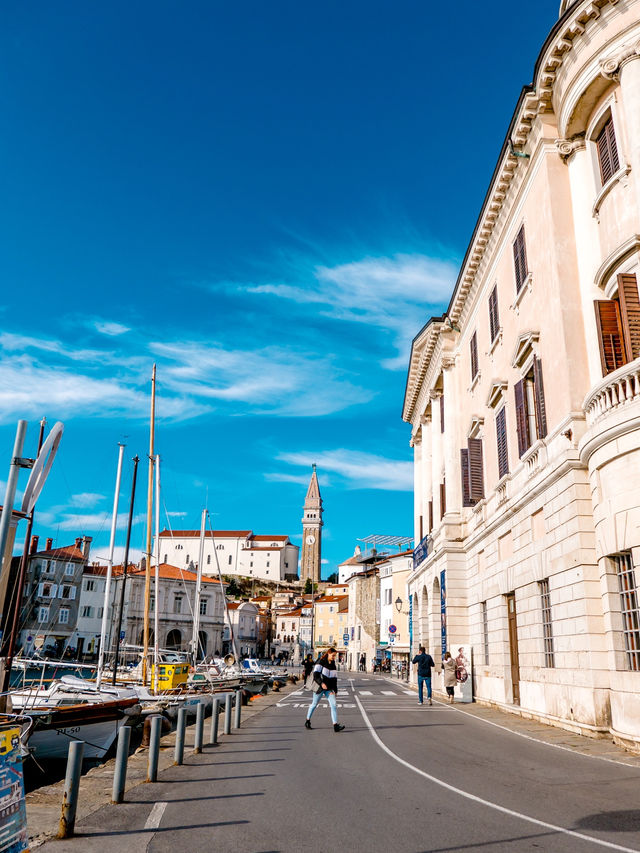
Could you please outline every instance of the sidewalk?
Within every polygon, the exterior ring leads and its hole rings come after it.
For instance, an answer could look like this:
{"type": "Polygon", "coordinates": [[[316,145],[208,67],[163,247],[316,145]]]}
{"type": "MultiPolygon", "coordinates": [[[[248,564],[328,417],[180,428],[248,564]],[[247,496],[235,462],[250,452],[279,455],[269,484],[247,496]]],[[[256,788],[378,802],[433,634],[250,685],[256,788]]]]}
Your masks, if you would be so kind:
{"type": "MultiPolygon", "coordinates": [[[[610,736],[600,737],[590,737],[532,719],[525,717],[526,711],[517,714],[501,710],[493,706],[486,705],[481,701],[470,703],[456,703],[452,706],[456,711],[472,716],[488,725],[501,728],[512,733],[557,747],[603,760],[640,768],[640,756],[616,744],[610,736]]],[[[417,692],[417,685],[385,675],[376,674],[367,674],[373,678],[379,678],[395,685],[401,685],[417,692]]],[[[434,701],[447,702],[446,694],[433,690],[434,701]]]]}
{"type": "MultiPolygon", "coordinates": [[[[27,818],[31,850],[57,836],[61,810],[64,782],[39,788],[26,796],[27,818]]],[[[111,803],[111,797],[115,757],[105,763],[88,771],[81,779],[76,820],[81,821],[105,805],[111,803]]],[[[148,752],[147,748],[140,748],[129,757],[125,794],[135,787],[145,783],[147,776],[148,752]]],[[[299,685],[288,684],[278,692],[270,691],[266,696],[259,696],[242,708],[242,724],[276,703],[289,692],[299,689],[299,685]]],[[[158,766],[159,775],[174,764],[175,731],[162,737],[158,766]]],[[[192,753],[195,737],[195,724],[186,727],[185,757],[192,753]]],[[[206,717],[204,724],[204,745],[209,744],[210,717],[206,717]]],[[[222,741],[226,738],[223,733],[224,713],[219,716],[218,740],[222,741]]]]}

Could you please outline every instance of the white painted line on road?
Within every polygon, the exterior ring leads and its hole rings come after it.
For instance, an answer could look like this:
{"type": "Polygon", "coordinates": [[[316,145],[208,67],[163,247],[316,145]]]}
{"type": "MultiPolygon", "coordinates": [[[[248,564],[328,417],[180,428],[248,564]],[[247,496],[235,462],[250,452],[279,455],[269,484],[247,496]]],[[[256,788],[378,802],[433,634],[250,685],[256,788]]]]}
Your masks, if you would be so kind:
{"type": "Polygon", "coordinates": [[[359,691],[359,694],[365,696],[371,696],[374,694],[370,691],[359,691]]]}
{"type": "Polygon", "coordinates": [[[397,694],[393,691],[387,691],[383,690],[381,691],[382,695],[391,696],[396,696],[399,694],[397,694]]]}
{"type": "Polygon", "coordinates": [[[399,763],[437,785],[462,797],[507,815],[559,833],[591,843],[609,849],[620,851],[624,853],[638,853],[638,849],[626,847],[620,845],[595,838],[591,836],[540,820],[489,801],[458,788],[437,778],[404,760],[383,743],[370,721],[362,704],[356,695],[356,700],[364,720],[372,736],[378,745],[391,757],[399,763]]]}
{"type": "Polygon", "coordinates": [[[156,802],[153,807],[145,824],[145,830],[153,829],[157,829],[159,826],[168,803],[166,802],[156,802]]]}

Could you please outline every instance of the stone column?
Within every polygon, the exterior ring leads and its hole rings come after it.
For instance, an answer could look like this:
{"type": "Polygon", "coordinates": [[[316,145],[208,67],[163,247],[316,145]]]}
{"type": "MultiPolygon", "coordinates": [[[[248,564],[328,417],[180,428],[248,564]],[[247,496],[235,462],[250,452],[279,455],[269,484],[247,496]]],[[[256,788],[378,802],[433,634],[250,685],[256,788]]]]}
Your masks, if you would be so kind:
{"type": "Polygon", "coordinates": [[[442,480],[442,439],[443,437],[440,431],[440,418],[439,409],[441,392],[431,392],[432,420],[431,465],[431,475],[433,508],[434,518],[434,528],[438,527],[440,522],[440,494],[439,485],[442,480]]]}
{"type": "Polygon", "coordinates": [[[443,359],[443,384],[445,404],[445,430],[443,435],[444,441],[443,451],[446,482],[446,504],[448,513],[453,512],[459,513],[461,508],[461,483],[459,461],[459,449],[457,445],[457,402],[455,388],[454,366],[456,362],[452,359],[443,359]]]}
{"type": "Polygon", "coordinates": [[[421,511],[424,519],[423,530],[423,535],[426,536],[429,531],[429,502],[432,498],[433,493],[432,470],[432,418],[426,414],[421,417],[422,427],[422,488],[421,511]]]}
{"type": "Polygon", "coordinates": [[[414,540],[416,543],[420,541],[420,516],[422,511],[423,499],[423,468],[422,459],[423,455],[422,438],[421,432],[418,432],[411,440],[414,452],[414,540]]]}
{"type": "Polygon", "coordinates": [[[631,48],[623,52],[620,62],[618,72],[626,133],[623,156],[631,167],[629,178],[634,189],[637,210],[640,211],[640,41],[631,48]]]}

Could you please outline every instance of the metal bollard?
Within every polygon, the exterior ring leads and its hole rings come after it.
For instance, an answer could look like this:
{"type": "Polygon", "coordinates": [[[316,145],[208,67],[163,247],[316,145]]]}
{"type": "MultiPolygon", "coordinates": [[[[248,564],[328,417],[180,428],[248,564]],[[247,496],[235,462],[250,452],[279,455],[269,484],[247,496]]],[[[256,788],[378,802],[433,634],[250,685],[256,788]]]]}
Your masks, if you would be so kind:
{"type": "Polygon", "coordinates": [[[225,700],[225,707],[224,730],[224,734],[227,735],[231,733],[231,714],[233,698],[233,693],[227,693],[225,700]]]}
{"type": "Polygon", "coordinates": [[[210,734],[210,741],[211,745],[218,745],[218,727],[219,703],[219,699],[213,699],[210,734]]]}
{"type": "Polygon", "coordinates": [[[151,728],[149,745],[148,766],[148,773],[147,782],[157,782],[159,754],[162,724],[162,715],[155,715],[151,717],[151,728]]]}
{"type": "Polygon", "coordinates": [[[131,727],[127,726],[123,726],[119,731],[112,793],[112,802],[118,804],[123,802],[125,789],[130,740],[131,731],[131,727]]]}
{"type": "Polygon", "coordinates": [[[196,708],[196,724],[194,746],[194,753],[198,754],[202,753],[203,734],[204,716],[204,703],[199,702],[196,708]]]}
{"type": "Polygon", "coordinates": [[[59,827],[58,838],[68,838],[74,835],[76,813],[79,787],[85,741],[72,741],[69,745],[61,815],[59,827]]]}
{"type": "Polygon", "coordinates": [[[241,725],[241,717],[242,695],[242,691],[238,690],[235,694],[235,703],[234,726],[233,724],[234,729],[239,729],[241,725]]]}
{"type": "Polygon", "coordinates": [[[178,719],[176,733],[174,757],[174,765],[183,765],[186,722],[186,708],[180,708],[178,712],[178,719]]]}

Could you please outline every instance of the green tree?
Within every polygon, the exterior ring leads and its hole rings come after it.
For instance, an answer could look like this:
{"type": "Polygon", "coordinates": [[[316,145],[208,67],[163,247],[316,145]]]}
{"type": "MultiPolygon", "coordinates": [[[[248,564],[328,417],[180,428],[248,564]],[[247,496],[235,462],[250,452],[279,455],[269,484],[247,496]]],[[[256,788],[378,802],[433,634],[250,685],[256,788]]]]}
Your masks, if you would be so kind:
{"type": "Polygon", "coordinates": [[[241,590],[236,581],[232,576],[229,582],[226,591],[226,596],[239,597],[241,594],[241,590]]]}
{"type": "Polygon", "coordinates": [[[306,580],[304,590],[303,589],[304,594],[311,594],[313,590],[311,578],[308,577],[306,580]]]}

